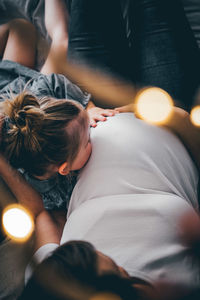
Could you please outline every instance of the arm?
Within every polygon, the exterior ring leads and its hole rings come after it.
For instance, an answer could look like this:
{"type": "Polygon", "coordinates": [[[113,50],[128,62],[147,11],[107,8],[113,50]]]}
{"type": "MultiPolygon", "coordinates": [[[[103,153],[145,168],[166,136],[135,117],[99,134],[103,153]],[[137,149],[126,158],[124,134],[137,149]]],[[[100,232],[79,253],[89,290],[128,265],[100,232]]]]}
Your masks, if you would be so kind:
{"type": "Polygon", "coordinates": [[[64,218],[55,218],[48,213],[44,208],[43,204],[42,199],[39,193],[32,188],[24,179],[22,175],[16,170],[12,168],[2,155],[0,155],[0,175],[8,186],[20,204],[27,208],[32,215],[35,220],[35,231],[36,235],[35,244],[35,250],[44,245],[48,243],[55,243],[59,244],[62,232],[64,225],[64,218]]]}
{"type": "Polygon", "coordinates": [[[32,214],[35,219],[38,216],[40,212],[44,210],[42,199],[38,192],[33,189],[25,180],[21,174],[16,170],[11,167],[4,157],[0,153],[0,175],[3,179],[14,195],[18,202],[29,210],[32,214]]]}
{"type": "Polygon", "coordinates": [[[52,217],[48,211],[45,210],[40,213],[36,219],[35,226],[35,237],[36,235],[35,242],[35,251],[45,244],[52,243],[60,244],[60,240],[62,235],[63,229],[65,223],[61,222],[61,223],[56,222],[56,220],[52,217]]]}
{"type": "Polygon", "coordinates": [[[68,20],[69,18],[67,8],[63,0],[45,0],[45,23],[47,31],[52,40],[52,41],[49,53],[45,63],[41,70],[42,74],[61,73],[62,75],[62,71],[60,69],[60,64],[56,63],[56,60],[59,58],[60,61],[66,62],[68,43],[68,20]]]}
{"type": "Polygon", "coordinates": [[[199,169],[200,167],[200,128],[193,125],[190,120],[190,116],[187,112],[180,108],[176,107],[174,107],[172,113],[170,117],[163,126],[168,128],[178,136],[181,140],[191,155],[196,164],[199,169]]]}

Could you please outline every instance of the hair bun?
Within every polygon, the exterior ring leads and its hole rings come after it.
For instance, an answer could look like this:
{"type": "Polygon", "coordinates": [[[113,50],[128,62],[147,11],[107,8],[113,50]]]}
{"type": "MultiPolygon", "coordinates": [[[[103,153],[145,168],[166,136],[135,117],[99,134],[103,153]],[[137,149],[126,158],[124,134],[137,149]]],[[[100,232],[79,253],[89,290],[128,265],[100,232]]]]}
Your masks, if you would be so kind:
{"type": "Polygon", "coordinates": [[[21,110],[17,112],[15,116],[15,121],[17,126],[21,127],[25,127],[26,125],[26,112],[25,110],[21,110]]]}
{"type": "Polygon", "coordinates": [[[22,133],[24,137],[27,133],[29,135],[33,128],[35,133],[37,132],[35,131],[40,130],[40,129],[43,123],[44,116],[44,112],[43,111],[40,107],[39,101],[38,100],[34,95],[27,91],[23,91],[23,92],[16,96],[11,99],[7,99],[4,103],[4,107],[5,115],[9,118],[11,122],[11,126],[10,128],[17,131],[18,134],[22,133]]]}

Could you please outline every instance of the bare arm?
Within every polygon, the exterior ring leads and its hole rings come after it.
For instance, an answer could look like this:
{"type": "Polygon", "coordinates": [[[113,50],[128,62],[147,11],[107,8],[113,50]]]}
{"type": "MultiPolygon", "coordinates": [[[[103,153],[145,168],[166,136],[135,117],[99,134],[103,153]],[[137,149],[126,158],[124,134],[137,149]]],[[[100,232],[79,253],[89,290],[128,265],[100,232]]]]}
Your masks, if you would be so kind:
{"type": "Polygon", "coordinates": [[[193,125],[190,120],[190,116],[187,112],[180,108],[174,106],[173,111],[171,117],[166,122],[164,125],[165,126],[174,132],[181,140],[191,155],[196,164],[199,169],[200,167],[200,128],[193,125]]]}
{"type": "Polygon", "coordinates": [[[20,204],[27,208],[32,214],[34,218],[37,217],[40,212],[44,210],[42,199],[39,193],[32,188],[25,180],[18,170],[13,169],[2,155],[0,153],[0,175],[3,179],[14,195],[20,204]]]}
{"type": "Polygon", "coordinates": [[[57,64],[56,61],[59,58],[60,61],[66,61],[68,44],[68,20],[69,18],[67,8],[65,4],[64,0],[45,0],[45,23],[47,31],[52,40],[52,41],[49,53],[45,63],[41,70],[42,74],[61,73],[63,72],[60,69],[60,64],[57,64]]]}
{"type": "Polygon", "coordinates": [[[36,234],[35,245],[35,251],[45,244],[52,243],[60,244],[60,241],[64,225],[64,222],[62,225],[56,222],[54,218],[50,215],[48,211],[42,211],[38,216],[35,223],[35,230],[36,234]]]}
{"type": "Polygon", "coordinates": [[[27,208],[32,215],[35,220],[35,229],[36,235],[35,246],[35,250],[36,250],[43,245],[49,243],[57,243],[59,244],[64,224],[64,218],[57,219],[52,216],[49,212],[45,210],[40,194],[36,191],[26,182],[21,174],[16,170],[12,168],[2,155],[0,155],[0,175],[3,179],[14,195],[20,204],[27,208]]]}

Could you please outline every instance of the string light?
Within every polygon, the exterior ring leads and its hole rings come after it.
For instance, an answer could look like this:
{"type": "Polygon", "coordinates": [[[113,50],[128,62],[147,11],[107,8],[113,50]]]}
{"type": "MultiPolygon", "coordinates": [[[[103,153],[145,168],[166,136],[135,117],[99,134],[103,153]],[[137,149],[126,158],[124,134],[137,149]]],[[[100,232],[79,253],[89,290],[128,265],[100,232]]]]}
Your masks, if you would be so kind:
{"type": "Polygon", "coordinates": [[[199,105],[195,107],[191,110],[190,117],[191,122],[196,126],[200,126],[200,105],[199,105]]]}
{"type": "Polygon", "coordinates": [[[32,218],[29,212],[22,206],[18,204],[12,204],[5,208],[2,215],[2,221],[4,230],[7,235],[12,239],[16,241],[22,242],[28,239],[31,235],[33,231],[34,227],[34,223],[32,218]]]}
{"type": "Polygon", "coordinates": [[[139,117],[147,122],[157,124],[163,124],[169,117],[172,111],[173,102],[172,99],[169,94],[165,91],[159,88],[153,87],[149,88],[147,88],[142,90],[138,95],[136,98],[136,112],[139,117]]]}
{"type": "Polygon", "coordinates": [[[91,300],[122,300],[120,297],[114,294],[110,293],[98,293],[96,294],[89,299],[91,300]]]}

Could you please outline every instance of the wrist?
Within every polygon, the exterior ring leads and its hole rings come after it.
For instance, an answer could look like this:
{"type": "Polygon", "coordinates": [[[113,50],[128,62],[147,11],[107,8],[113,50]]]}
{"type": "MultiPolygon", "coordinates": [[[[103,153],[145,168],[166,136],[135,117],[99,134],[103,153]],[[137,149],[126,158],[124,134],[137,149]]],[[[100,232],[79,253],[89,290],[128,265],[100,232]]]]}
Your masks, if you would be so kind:
{"type": "Polygon", "coordinates": [[[8,167],[8,163],[2,153],[0,153],[0,175],[2,175],[4,170],[5,170],[5,167],[7,170],[8,167]]]}

